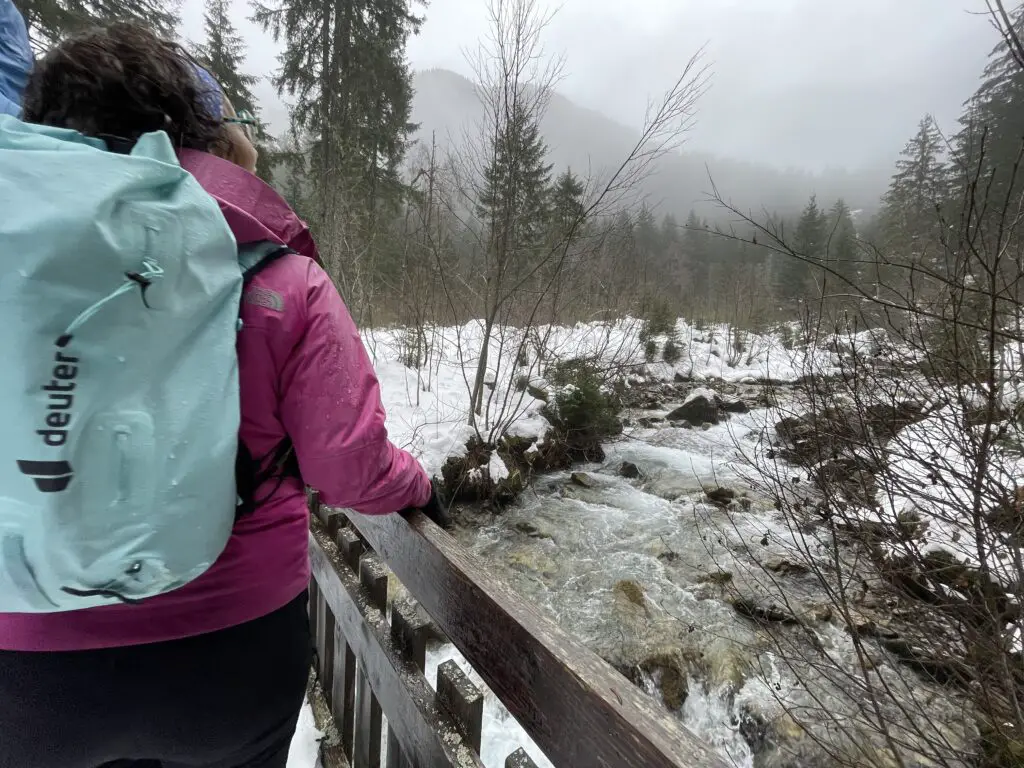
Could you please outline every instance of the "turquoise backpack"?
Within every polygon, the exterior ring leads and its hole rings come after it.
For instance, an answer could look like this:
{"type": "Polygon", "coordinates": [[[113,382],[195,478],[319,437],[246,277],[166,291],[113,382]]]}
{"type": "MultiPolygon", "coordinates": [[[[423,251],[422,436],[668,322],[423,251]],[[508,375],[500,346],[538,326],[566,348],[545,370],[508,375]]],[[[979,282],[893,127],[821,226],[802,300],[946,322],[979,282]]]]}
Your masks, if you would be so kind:
{"type": "Polygon", "coordinates": [[[276,247],[248,249],[241,255],[215,200],[180,166],[166,133],[146,134],[125,154],[107,151],[105,143],[70,131],[30,125],[0,114],[0,392],[4,423],[0,452],[0,612],[56,612],[143,599],[175,589],[204,573],[226,547],[240,504],[235,477],[240,419],[236,336],[244,274],[276,254],[276,247]]]}

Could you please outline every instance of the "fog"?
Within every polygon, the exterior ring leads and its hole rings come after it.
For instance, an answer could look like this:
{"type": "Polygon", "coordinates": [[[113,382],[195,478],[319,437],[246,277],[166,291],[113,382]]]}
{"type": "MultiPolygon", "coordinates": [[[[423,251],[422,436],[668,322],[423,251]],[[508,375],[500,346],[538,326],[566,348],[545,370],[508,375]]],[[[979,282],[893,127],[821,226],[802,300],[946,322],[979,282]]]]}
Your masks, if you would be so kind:
{"type": "MultiPolygon", "coordinates": [[[[810,171],[888,169],[923,114],[932,112],[945,129],[953,129],[963,101],[972,93],[995,37],[978,0],[563,0],[546,31],[546,50],[566,57],[566,73],[557,90],[580,106],[596,110],[627,126],[639,128],[648,96],[664,91],[696,48],[705,43],[715,72],[713,87],[704,99],[689,145],[691,150],[762,164],[810,171]]],[[[445,68],[466,76],[472,74],[464,55],[487,31],[487,0],[431,0],[421,34],[410,42],[408,54],[413,69],[445,68]]],[[[265,77],[274,71],[279,46],[247,20],[249,5],[236,0],[235,17],[249,47],[248,70],[265,77]]],[[[275,132],[287,126],[287,113],[268,81],[254,89],[275,132]]],[[[202,36],[202,0],[184,0],[183,29],[187,40],[202,36]]]]}

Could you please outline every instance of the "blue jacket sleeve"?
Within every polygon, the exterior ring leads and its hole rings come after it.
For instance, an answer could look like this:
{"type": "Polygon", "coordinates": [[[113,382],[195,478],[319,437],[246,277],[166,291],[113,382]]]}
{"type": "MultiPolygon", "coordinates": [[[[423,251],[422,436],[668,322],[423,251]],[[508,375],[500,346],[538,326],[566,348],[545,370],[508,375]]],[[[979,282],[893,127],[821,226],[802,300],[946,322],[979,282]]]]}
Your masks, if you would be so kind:
{"type": "Polygon", "coordinates": [[[12,0],[0,0],[0,114],[20,115],[22,97],[33,63],[33,59],[25,23],[20,13],[15,7],[12,0]]]}

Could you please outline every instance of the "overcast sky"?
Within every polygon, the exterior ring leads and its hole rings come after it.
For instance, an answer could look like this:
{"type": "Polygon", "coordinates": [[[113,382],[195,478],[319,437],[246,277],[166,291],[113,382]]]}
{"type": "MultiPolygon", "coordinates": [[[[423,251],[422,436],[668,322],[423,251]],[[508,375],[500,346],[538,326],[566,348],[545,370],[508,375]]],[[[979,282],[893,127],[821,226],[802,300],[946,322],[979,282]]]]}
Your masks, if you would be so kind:
{"type": "MultiPolygon", "coordinates": [[[[546,33],[546,49],[566,57],[566,75],[558,89],[566,96],[626,124],[640,127],[648,95],[661,93],[673,81],[691,54],[704,42],[715,71],[712,89],[703,101],[691,147],[736,158],[815,170],[828,166],[852,168],[890,164],[925,112],[934,113],[944,127],[953,128],[963,100],[971,94],[996,36],[985,18],[971,13],[983,9],[983,0],[563,0],[559,3],[538,2],[559,9],[546,33]]],[[[414,69],[442,67],[470,75],[464,54],[487,32],[486,0],[430,0],[422,32],[410,42],[409,55],[414,69]]],[[[234,0],[239,29],[249,43],[248,68],[253,74],[268,75],[275,69],[278,45],[248,22],[248,0],[234,0]]],[[[202,27],[202,0],[184,0],[183,27],[187,40],[199,39],[202,27]]],[[[284,112],[268,83],[256,91],[276,129],[282,128],[284,112]]]]}

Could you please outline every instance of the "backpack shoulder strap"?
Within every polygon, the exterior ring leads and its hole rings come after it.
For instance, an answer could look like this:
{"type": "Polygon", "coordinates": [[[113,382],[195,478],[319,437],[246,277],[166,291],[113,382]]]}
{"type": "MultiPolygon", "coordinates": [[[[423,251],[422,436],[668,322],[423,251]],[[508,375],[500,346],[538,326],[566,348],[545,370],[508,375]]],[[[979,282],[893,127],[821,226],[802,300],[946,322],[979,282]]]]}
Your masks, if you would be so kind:
{"type": "Polygon", "coordinates": [[[246,286],[252,279],[272,263],[284,256],[296,252],[290,247],[267,241],[239,246],[238,257],[239,263],[243,276],[243,282],[246,286]]]}
{"type": "MultiPolygon", "coordinates": [[[[240,439],[236,463],[236,481],[238,497],[238,506],[236,510],[236,519],[249,515],[269,499],[287,476],[301,478],[291,439],[286,435],[267,456],[254,456],[240,439]],[[274,478],[278,484],[261,499],[255,494],[262,484],[274,478]]],[[[267,241],[239,246],[238,258],[243,277],[243,284],[248,285],[253,278],[277,260],[296,251],[286,246],[267,241]]]]}

